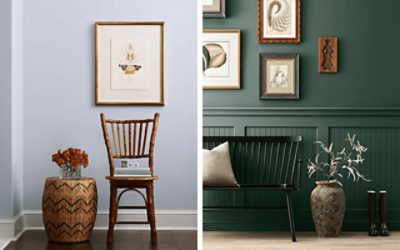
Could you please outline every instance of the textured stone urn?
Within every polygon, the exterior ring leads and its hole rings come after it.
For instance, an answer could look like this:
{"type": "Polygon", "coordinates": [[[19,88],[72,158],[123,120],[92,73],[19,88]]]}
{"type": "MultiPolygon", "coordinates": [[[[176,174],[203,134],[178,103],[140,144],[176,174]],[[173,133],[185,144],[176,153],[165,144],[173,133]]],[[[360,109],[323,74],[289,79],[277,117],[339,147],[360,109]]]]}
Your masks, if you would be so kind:
{"type": "Polygon", "coordinates": [[[345,210],[345,195],[343,190],[341,186],[335,181],[317,181],[316,183],[317,185],[311,194],[311,204],[312,214],[318,236],[323,237],[337,237],[340,233],[343,222],[345,210]]]}

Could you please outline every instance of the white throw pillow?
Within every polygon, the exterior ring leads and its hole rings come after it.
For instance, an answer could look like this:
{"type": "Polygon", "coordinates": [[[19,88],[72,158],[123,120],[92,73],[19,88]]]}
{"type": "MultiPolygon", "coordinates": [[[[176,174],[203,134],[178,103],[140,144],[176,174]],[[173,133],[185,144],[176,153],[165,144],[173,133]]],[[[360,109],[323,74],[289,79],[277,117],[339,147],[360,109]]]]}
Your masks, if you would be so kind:
{"type": "Polygon", "coordinates": [[[229,152],[229,146],[228,141],[210,150],[203,149],[203,186],[239,186],[235,178],[232,168],[229,152]]]}

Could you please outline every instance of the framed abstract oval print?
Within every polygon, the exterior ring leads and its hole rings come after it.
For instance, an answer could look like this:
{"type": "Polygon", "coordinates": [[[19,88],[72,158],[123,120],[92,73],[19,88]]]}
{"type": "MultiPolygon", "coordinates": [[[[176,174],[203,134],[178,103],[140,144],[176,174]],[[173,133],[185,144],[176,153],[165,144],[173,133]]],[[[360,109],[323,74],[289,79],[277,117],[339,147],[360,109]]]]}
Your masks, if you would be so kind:
{"type": "Polygon", "coordinates": [[[96,105],[164,105],[164,22],[96,22],[96,105]]]}
{"type": "Polygon", "coordinates": [[[300,0],[258,0],[258,39],[259,43],[300,43],[300,0]]]}
{"type": "Polygon", "coordinates": [[[202,73],[203,89],[240,89],[240,30],[203,30],[202,53],[202,73]]]}

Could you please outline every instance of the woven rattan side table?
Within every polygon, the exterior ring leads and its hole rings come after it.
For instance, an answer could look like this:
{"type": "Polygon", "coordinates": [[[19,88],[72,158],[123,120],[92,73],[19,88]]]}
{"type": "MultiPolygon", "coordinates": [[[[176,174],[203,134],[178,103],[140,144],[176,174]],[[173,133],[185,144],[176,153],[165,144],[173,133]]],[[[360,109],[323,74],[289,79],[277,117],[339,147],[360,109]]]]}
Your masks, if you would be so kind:
{"type": "Polygon", "coordinates": [[[61,179],[58,177],[50,177],[46,179],[43,193],[42,202],[43,221],[48,238],[51,242],[63,242],[67,243],[76,242],[80,242],[89,240],[95,222],[97,210],[97,192],[96,181],[92,178],[70,179],[61,179]]]}

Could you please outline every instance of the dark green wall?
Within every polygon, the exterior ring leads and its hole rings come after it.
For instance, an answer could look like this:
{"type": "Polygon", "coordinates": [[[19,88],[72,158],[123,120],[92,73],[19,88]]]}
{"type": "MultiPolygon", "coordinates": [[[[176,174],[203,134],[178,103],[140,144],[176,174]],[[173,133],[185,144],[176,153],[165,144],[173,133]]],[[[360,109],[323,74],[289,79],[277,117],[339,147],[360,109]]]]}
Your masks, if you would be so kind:
{"type": "Polygon", "coordinates": [[[228,19],[204,19],[204,28],[213,29],[240,29],[242,33],[241,63],[242,85],[241,90],[204,90],[204,107],[211,107],[241,106],[250,107],[308,107],[385,106],[399,106],[400,80],[399,72],[400,60],[400,21],[397,14],[400,9],[400,1],[396,0],[301,0],[301,44],[257,44],[257,0],[226,0],[228,19]],[[288,101],[266,100],[261,101],[258,97],[259,75],[258,55],[265,52],[277,52],[300,53],[300,99],[288,101]],[[318,40],[319,36],[339,36],[339,74],[320,74],[317,69],[318,63],[318,40]]]}
{"type": "MultiPolygon", "coordinates": [[[[317,139],[342,145],[346,132],[356,133],[361,141],[369,148],[363,168],[363,173],[373,181],[356,183],[343,180],[346,197],[346,211],[343,229],[366,231],[368,224],[366,190],[388,190],[389,210],[388,214],[389,228],[400,230],[400,167],[398,159],[400,147],[400,102],[397,97],[400,92],[400,83],[397,74],[400,63],[400,50],[396,49],[397,43],[396,38],[400,38],[400,21],[396,16],[400,6],[400,0],[302,0],[301,37],[303,41],[299,44],[257,44],[257,0],[227,0],[227,19],[204,20],[204,28],[224,29],[229,28],[242,30],[242,90],[204,90],[203,135],[302,135],[304,140],[301,150],[301,157],[305,163],[317,153],[317,148],[312,142],[317,139]],[[259,71],[258,55],[263,52],[300,52],[300,100],[258,100],[259,71]],[[339,74],[318,74],[318,36],[339,36],[339,74]]],[[[289,230],[286,212],[226,212],[204,212],[204,230],[289,230]]],[[[281,203],[285,201],[276,193],[261,194],[256,192],[248,192],[248,194],[204,191],[204,204],[214,205],[225,204],[233,200],[244,203],[259,205],[281,203]]],[[[294,212],[297,230],[313,230],[309,201],[310,192],[315,186],[314,179],[308,179],[304,163],[302,170],[301,189],[294,196],[294,212]]]]}

